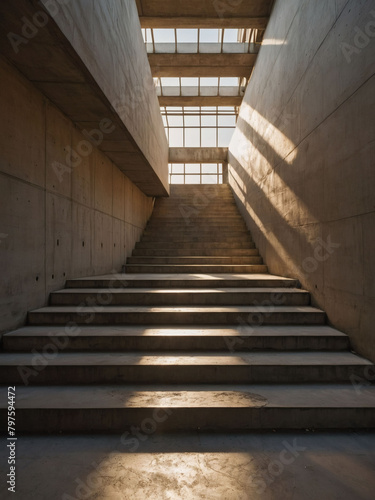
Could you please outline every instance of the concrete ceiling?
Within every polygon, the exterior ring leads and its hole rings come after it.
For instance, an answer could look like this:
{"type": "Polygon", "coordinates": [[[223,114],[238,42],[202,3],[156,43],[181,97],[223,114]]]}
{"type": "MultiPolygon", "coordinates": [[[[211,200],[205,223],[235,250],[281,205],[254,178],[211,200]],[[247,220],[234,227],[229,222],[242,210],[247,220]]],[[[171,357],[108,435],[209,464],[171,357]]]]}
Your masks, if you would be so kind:
{"type": "MultiPolygon", "coordinates": [[[[142,28],[165,29],[195,28],[208,29],[246,29],[260,30],[256,34],[256,41],[261,42],[270,16],[274,0],[247,0],[228,2],[217,0],[136,0],[142,28]]],[[[250,78],[257,57],[256,53],[239,54],[191,53],[184,54],[156,53],[149,53],[149,60],[153,76],[158,78],[167,77],[241,77],[250,78]]],[[[214,98],[198,96],[196,97],[160,97],[159,101],[161,106],[239,106],[242,101],[242,97],[218,97],[214,98]]]]}
{"type": "Polygon", "coordinates": [[[248,18],[269,17],[273,2],[273,0],[249,0],[226,2],[218,0],[158,0],[137,0],[137,5],[140,17],[159,18],[184,17],[213,18],[219,19],[226,18],[248,18]]]}
{"type": "Polygon", "coordinates": [[[256,54],[149,54],[149,60],[153,76],[156,77],[174,77],[178,76],[183,77],[249,77],[256,61],[256,54]]]}

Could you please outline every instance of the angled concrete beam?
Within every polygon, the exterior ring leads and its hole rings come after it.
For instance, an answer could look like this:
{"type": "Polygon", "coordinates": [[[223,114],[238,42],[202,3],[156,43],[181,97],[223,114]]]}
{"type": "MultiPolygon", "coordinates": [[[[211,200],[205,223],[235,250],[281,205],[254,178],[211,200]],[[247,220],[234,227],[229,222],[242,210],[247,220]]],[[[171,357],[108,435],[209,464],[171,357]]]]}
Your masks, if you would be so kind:
{"type": "Polygon", "coordinates": [[[174,97],[176,96],[168,97],[164,96],[159,98],[159,102],[160,106],[240,106],[242,102],[243,97],[221,96],[215,96],[211,97],[201,96],[190,96],[174,97]]]}
{"type": "Polygon", "coordinates": [[[169,29],[167,28],[188,28],[219,29],[223,28],[230,29],[265,29],[269,20],[269,17],[236,17],[232,18],[224,17],[171,17],[150,17],[140,16],[141,28],[169,29]]]}
{"type": "Polygon", "coordinates": [[[228,67],[220,66],[193,66],[189,67],[185,66],[176,66],[172,67],[168,66],[156,66],[152,68],[153,77],[242,77],[249,78],[252,72],[253,66],[226,66],[228,67]]]}
{"type": "Polygon", "coordinates": [[[148,54],[150,65],[153,70],[159,67],[197,67],[202,66],[223,68],[236,66],[253,67],[257,58],[257,54],[247,54],[148,54]]]}
{"type": "Polygon", "coordinates": [[[172,163],[214,163],[212,164],[227,162],[228,152],[228,148],[169,148],[169,162],[172,163]]]}

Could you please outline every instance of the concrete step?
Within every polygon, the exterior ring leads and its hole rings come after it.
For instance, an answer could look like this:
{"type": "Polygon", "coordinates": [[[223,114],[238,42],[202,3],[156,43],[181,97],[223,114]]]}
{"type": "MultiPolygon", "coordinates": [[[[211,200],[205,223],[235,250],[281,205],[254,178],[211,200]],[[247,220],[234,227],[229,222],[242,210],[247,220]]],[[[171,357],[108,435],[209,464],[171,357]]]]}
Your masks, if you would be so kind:
{"type": "Polygon", "coordinates": [[[246,226],[245,222],[239,214],[235,216],[217,217],[209,217],[205,218],[193,217],[186,218],[182,217],[176,217],[174,213],[174,216],[168,218],[164,217],[157,217],[152,216],[148,223],[148,226],[155,225],[185,226],[203,226],[207,225],[212,226],[231,225],[230,224],[242,226],[246,226]]]}
{"type": "Polygon", "coordinates": [[[148,223],[146,227],[149,228],[153,227],[157,227],[157,228],[166,226],[174,228],[187,227],[195,227],[199,228],[210,227],[208,228],[231,227],[246,228],[246,225],[243,219],[242,220],[240,216],[234,217],[197,219],[193,221],[189,218],[188,220],[180,219],[182,218],[172,220],[163,218],[156,218],[152,217],[148,223]]]}
{"type": "Polygon", "coordinates": [[[126,273],[153,273],[151,274],[160,273],[196,273],[200,274],[213,273],[221,273],[225,274],[230,273],[248,274],[255,273],[268,273],[268,268],[264,265],[196,265],[192,264],[186,265],[161,265],[135,264],[128,264],[126,267],[126,273]]]}
{"type": "MultiPolygon", "coordinates": [[[[363,376],[365,369],[374,369],[371,362],[349,352],[316,352],[304,351],[296,352],[282,351],[276,352],[259,351],[250,353],[205,353],[189,352],[182,354],[177,352],[155,353],[146,352],[130,353],[59,353],[45,359],[41,354],[39,363],[46,361],[42,369],[38,370],[36,374],[28,376],[27,380],[30,385],[60,385],[62,380],[66,384],[78,385],[93,384],[153,384],[258,384],[269,383],[274,384],[293,383],[297,380],[301,383],[346,383],[363,376]]],[[[3,385],[19,385],[25,382],[25,376],[35,369],[38,355],[34,353],[0,353],[0,375],[3,385]]]]}
{"type": "Polygon", "coordinates": [[[238,234],[238,233],[227,234],[219,232],[210,234],[208,233],[190,233],[181,232],[181,234],[172,233],[167,236],[162,234],[143,234],[141,241],[144,242],[159,242],[163,244],[167,242],[174,243],[184,243],[189,244],[202,243],[206,243],[214,246],[219,243],[225,243],[229,241],[236,247],[241,243],[244,245],[252,243],[253,241],[249,233],[238,234]]]}
{"type": "Polygon", "coordinates": [[[52,306],[88,305],[92,306],[109,305],[115,306],[122,305],[180,306],[191,306],[210,305],[214,306],[227,305],[257,305],[264,304],[271,305],[302,306],[310,304],[310,293],[299,289],[273,288],[256,288],[252,289],[240,288],[183,289],[159,289],[155,288],[145,289],[134,289],[125,290],[117,288],[109,289],[85,289],[65,289],[57,292],[53,292],[50,296],[50,302],[52,306]]]}
{"type": "Polygon", "coordinates": [[[208,206],[202,205],[193,207],[193,206],[177,204],[172,205],[167,208],[154,208],[153,217],[181,217],[186,220],[191,217],[198,218],[202,218],[219,217],[225,220],[227,216],[238,217],[238,207],[234,204],[228,205],[224,202],[218,206],[208,206]]]}
{"type": "Polygon", "coordinates": [[[208,204],[202,203],[193,204],[188,202],[182,202],[170,200],[168,205],[157,205],[155,208],[155,216],[162,214],[172,214],[184,217],[192,216],[197,217],[208,214],[211,215],[221,215],[225,216],[226,214],[233,215],[238,215],[238,209],[234,201],[221,200],[217,202],[208,204]]]}
{"type": "Polygon", "coordinates": [[[179,234],[183,233],[190,234],[202,233],[207,234],[214,234],[219,231],[227,235],[236,234],[242,235],[243,234],[250,234],[249,230],[245,226],[235,225],[221,225],[213,226],[215,225],[202,224],[201,226],[193,225],[182,224],[170,225],[162,224],[154,225],[150,226],[147,226],[143,234],[152,234],[159,233],[167,236],[168,238],[170,234],[179,234]]]}
{"type": "Polygon", "coordinates": [[[183,257],[187,255],[198,257],[198,256],[205,257],[250,257],[259,256],[259,251],[256,249],[221,249],[213,248],[209,249],[205,248],[199,249],[191,248],[188,252],[183,248],[173,249],[173,250],[165,248],[158,249],[152,248],[141,248],[137,247],[133,252],[133,256],[143,256],[166,257],[183,257]]]}
{"type": "MultiPolygon", "coordinates": [[[[233,208],[233,209],[223,211],[217,210],[210,211],[202,210],[191,215],[190,213],[179,213],[178,208],[174,208],[173,210],[169,211],[156,211],[153,215],[158,221],[167,220],[171,220],[175,219],[177,215],[180,220],[182,224],[194,226],[194,222],[198,222],[202,223],[207,222],[215,222],[219,220],[223,223],[229,222],[232,220],[239,222],[237,209],[233,208]]],[[[151,222],[154,221],[152,217],[151,222]]]]}
{"type": "Polygon", "coordinates": [[[83,306],[77,307],[71,306],[42,308],[28,313],[29,325],[66,325],[72,323],[79,325],[159,325],[230,325],[234,324],[245,325],[325,325],[326,317],[324,312],[316,308],[305,306],[268,306],[232,306],[212,307],[208,306],[194,307],[187,307],[107,306],[83,306]]]}
{"type": "MultiPolygon", "coordinates": [[[[292,430],[319,429],[375,428],[375,387],[364,387],[360,398],[351,384],[313,384],[279,385],[232,385],[223,387],[219,385],[179,386],[169,387],[153,385],[101,386],[17,387],[17,434],[26,432],[39,433],[87,433],[92,432],[121,433],[123,445],[132,443],[132,428],[139,428],[143,435],[176,430],[208,430],[223,431],[288,429],[292,430]]],[[[3,386],[0,390],[0,418],[5,422],[7,411],[7,388],[3,386]]]]}
{"type": "Polygon", "coordinates": [[[212,250],[210,249],[222,250],[255,249],[255,243],[250,240],[234,242],[232,240],[222,241],[221,242],[215,241],[204,242],[200,241],[192,242],[183,241],[177,242],[168,240],[166,241],[152,241],[151,239],[148,241],[143,241],[137,242],[135,247],[136,249],[141,248],[169,249],[173,251],[175,249],[185,249],[188,254],[191,251],[212,250]]]}
{"type": "Polygon", "coordinates": [[[214,257],[192,256],[170,257],[150,256],[135,256],[127,258],[127,264],[136,265],[136,264],[165,265],[188,265],[192,264],[197,265],[252,265],[263,264],[263,259],[259,256],[247,256],[243,257],[239,256],[234,257],[230,256],[226,257],[214,257]]]}
{"type": "Polygon", "coordinates": [[[69,329],[64,326],[56,327],[26,327],[4,335],[3,340],[3,351],[28,352],[35,350],[48,352],[52,345],[58,346],[59,352],[84,351],[98,352],[155,351],[214,351],[243,352],[255,350],[292,351],[296,350],[329,351],[349,350],[350,345],[348,336],[328,326],[273,326],[247,327],[242,325],[226,327],[188,326],[173,327],[167,326],[154,328],[147,326],[131,326],[105,327],[85,326],[74,329],[69,329]]]}
{"type": "Polygon", "coordinates": [[[102,276],[72,279],[68,279],[66,283],[66,288],[155,288],[211,288],[220,285],[221,288],[238,288],[242,287],[249,288],[253,288],[257,287],[264,288],[294,288],[298,287],[298,281],[292,279],[266,274],[209,274],[205,275],[187,274],[121,274],[112,274],[102,276]]]}
{"type": "Polygon", "coordinates": [[[242,238],[242,236],[251,236],[249,232],[246,228],[242,229],[229,228],[213,228],[213,229],[205,227],[201,228],[186,226],[188,227],[181,227],[176,229],[164,228],[160,228],[146,229],[143,234],[143,237],[148,236],[154,237],[157,236],[159,240],[162,237],[166,239],[174,239],[183,235],[192,236],[196,236],[204,238],[210,238],[218,236],[218,231],[220,231],[221,238],[242,238]]]}

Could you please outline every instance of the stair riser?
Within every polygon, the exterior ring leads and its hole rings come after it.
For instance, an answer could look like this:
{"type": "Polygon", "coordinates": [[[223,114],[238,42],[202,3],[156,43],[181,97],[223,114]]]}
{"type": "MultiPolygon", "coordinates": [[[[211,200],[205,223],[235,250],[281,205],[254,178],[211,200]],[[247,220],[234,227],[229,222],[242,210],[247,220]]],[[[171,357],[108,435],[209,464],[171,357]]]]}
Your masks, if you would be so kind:
{"type": "Polygon", "coordinates": [[[177,365],[173,365],[131,366],[119,366],[105,365],[83,366],[69,365],[59,366],[47,365],[42,369],[38,370],[31,365],[20,368],[11,366],[0,367],[0,374],[3,385],[22,385],[26,382],[30,385],[61,385],[62,380],[64,384],[73,385],[109,384],[113,385],[124,384],[184,384],[291,384],[296,382],[301,383],[349,383],[355,377],[363,377],[363,366],[320,366],[312,365],[294,366],[290,365],[272,366],[249,366],[221,365],[212,366],[192,365],[177,365]]]}
{"type": "Polygon", "coordinates": [[[267,266],[261,265],[228,265],[224,266],[216,265],[207,266],[203,265],[187,265],[183,266],[177,265],[167,265],[163,266],[153,265],[126,265],[126,272],[133,274],[159,274],[168,273],[172,274],[176,273],[180,274],[182,273],[215,274],[240,273],[240,274],[265,273],[269,272],[267,266]]]}
{"type": "Polygon", "coordinates": [[[236,241],[237,240],[241,240],[246,237],[246,241],[252,241],[250,234],[246,231],[237,231],[227,232],[219,230],[208,231],[202,230],[203,231],[192,230],[172,231],[166,230],[160,231],[156,230],[152,232],[148,231],[144,232],[141,240],[146,240],[151,238],[154,240],[171,240],[173,241],[182,239],[186,240],[191,238],[195,241],[203,240],[204,241],[212,241],[212,239],[217,240],[217,237],[220,236],[219,240],[224,241],[228,239],[236,241]]]}
{"type": "MultiPolygon", "coordinates": [[[[262,303],[273,304],[273,292],[215,293],[192,293],[188,292],[170,293],[142,293],[138,294],[116,293],[111,293],[103,290],[96,293],[53,293],[50,297],[50,302],[52,306],[78,306],[85,304],[92,306],[98,306],[103,305],[103,296],[105,301],[105,305],[122,306],[138,305],[151,306],[205,306],[209,305],[216,306],[226,305],[241,306],[253,305],[256,306],[262,303]]],[[[310,297],[309,293],[290,293],[278,294],[278,303],[287,306],[307,306],[310,302],[310,297]]]]}
{"type": "Polygon", "coordinates": [[[157,257],[176,257],[190,255],[188,256],[219,257],[227,256],[230,257],[246,257],[259,256],[259,251],[256,249],[245,249],[233,250],[227,249],[219,250],[221,249],[215,250],[214,248],[210,250],[205,249],[199,250],[194,250],[194,249],[187,251],[183,248],[179,249],[174,249],[173,251],[166,249],[138,249],[133,250],[133,256],[138,257],[144,256],[157,257]]]}
{"type": "Polygon", "coordinates": [[[243,219],[234,216],[226,217],[217,216],[216,218],[195,218],[195,219],[180,217],[168,218],[168,219],[160,217],[154,218],[152,217],[148,222],[146,227],[149,228],[155,227],[156,228],[164,228],[166,225],[176,229],[189,228],[196,228],[200,229],[207,228],[216,228],[221,227],[228,228],[235,227],[241,229],[246,229],[246,225],[243,219]]]}
{"type": "MultiPolygon", "coordinates": [[[[235,337],[231,336],[225,337],[183,336],[174,337],[170,336],[164,337],[156,336],[130,337],[104,336],[69,337],[68,342],[61,344],[56,339],[56,345],[65,345],[61,352],[72,352],[76,351],[97,352],[172,351],[194,351],[198,352],[216,351],[245,352],[258,350],[289,351],[337,351],[348,350],[350,346],[347,337],[332,338],[328,337],[302,337],[298,336],[288,337],[259,337],[251,336],[235,337]]],[[[10,352],[30,352],[34,349],[42,351],[55,343],[53,337],[11,337],[3,336],[3,350],[10,352]]]]}
{"type": "Polygon", "coordinates": [[[102,307],[98,309],[98,313],[93,310],[85,311],[82,307],[80,312],[55,312],[51,313],[41,312],[33,312],[29,313],[29,325],[65,325],[71,322],[80,325],[137,325],[141,324],[154,325],[232,325],[242,323],[252,325],[259,325],[260,321],[262,325],[310,325],[325,324],[325,314],[321,312],[295,312],[291,313],[285,312],[270,312],[265,314],[249,315],[248,313],[234,312],[186,312],[182,311],[174,312],[149,312],[145,313],[119,312],[107,312],[102,307]]]}
{"type": "Polygon", "coordinates": [[[219,251],[224,250],[230,251],[234,249],[239,250],[255,249],[255,244],[250,241],[243,241],[235,243],[230,240],[219,242],[215,242],[211,241],[207,242],[199,242],[194,243],[184,242],[175,242],[167,241],[163,242],[157,241],[144,241],[136,243],[136,249],[170,249],[173,253],[175,249],[184,250],[187,254],[191,251],[211,250],[215,250],[219,251]]]}
{"type": "MultiPolygon", "coordinates": [[[[66,288],[96,288],[100,289],[121,288],[151,288],[155,287],[160,288],[174,289],[179,288],[211,288],[219,283],[215,280],[208,280],[203,278],[199,280],[173,279],[175,280],[163,279],[147,279],[121,280],[91,279],[89,280],[67,280],[66,288]]],[[[263,288],[294,288],[298,286],[298,282],[294,280],[278,280],[277,278],[265,280],[260,279],[248,280],[239,280],[235,279],[219,279],[220,288],[238,288],[250,286],[254,288],[258,287],[263,288]]]]}
{"type": "Polygon", "coordinates": [[[164,265],[168,264],[173,265],[185,265],[189,264],[196,265],[196,264],[203,265],[226,265],[230,264],[235,265],[256,265],[264,263],[262,257],[230,257],[226,258],[214,257],[199,257],[195,258],[187,257],[183,257],[179,258],[175,257],[160,257],[143,256],[139,257],[131,257],[127,259],[127,264],[143,264],[164,265]]]}
{"type": "Polygon", "coordinates": [[[207,221],[203,221],[200,223],[193,223],[187,224],[183,221],[180,221],[173,223],[163,221],[157,222],[153,221],[146,226],[146,230],[153,230],[160,231],[164,230],[173,231],[181,231],[192,230],[199,231],[206,230],[213,231],[218,230],[231,231],[235,230],[244,231],[248,231],[248,230],[244,222],[238,221],[231,221],[225,220],[214,223],[207,221]]]}
{"type": "Polygon", "coordinates": [[[193,207],[185,207],[185,209],[178,205],[176,205],[167,209],[155,209],[152,215],[158,218],[163,218],[167,217],[176,218],[181,218],[186,223],[187,221],[199,219],[203,220],[211,218],[221,218],[224,222],[229,217],[238,217],[238,210],[236,206],[222,207],[211,207],[199,206],[195,208],[193,207]]]}
{"type": "Polygon", "coordinates": [[[184,219],[207,217],[205,216],[221,217],[225,218],[226,215],[234,216],[238,216],[238,207],[233,203],[229,203],[223,200],[223,202],[209,205],[203,204],[199,204],[195,205],[187,203],[172,203],[168,206],[160,206],[155,208],[153,215],[156,217],[168,215],[174,217],[181,217],[184,219]]]}
{"type": "MultiPolygon", "coordinates": [[[[91,409],[17,409],[17,433],[29,432],[34,433],[90,433],[94,432],[107,433],[120,433],[122,437],[121,444],[130,450],[141,441],[135,438],[132,429],[141,427],[142,436],[168,431],[209,430],[213,431],[270,430],[277,429],[281,430],[330,429],[369,429],[375,427],[375,408],[369,408],[267,408],[223,408],[133,408],[119,409],[115,408],[91,409]]],[[[0,417],[5,423],[6,415],[6,410],[0,410],[0,417]]]]}
{"type": "Polygon", "coordinates": [[[207,243],[212,245],[216,245],[218,243],[225,243],[229,241],[234,244],[238,247],[237,243],[242,243],[244,244],[253,242],[249,234],[237,235],[226,235],[221,233],[215,232],[216,233],[208,234],[203,233],[198,235],[193,234],[189,235],[190,234],[182,233],[181,235],[175,234],[171,234],[167,237],[159,234],[151,235],[143,235],[141,242],[160,242],[164,244],[165,240],[175,243],[181,242],[182,243],[207,243]]]}

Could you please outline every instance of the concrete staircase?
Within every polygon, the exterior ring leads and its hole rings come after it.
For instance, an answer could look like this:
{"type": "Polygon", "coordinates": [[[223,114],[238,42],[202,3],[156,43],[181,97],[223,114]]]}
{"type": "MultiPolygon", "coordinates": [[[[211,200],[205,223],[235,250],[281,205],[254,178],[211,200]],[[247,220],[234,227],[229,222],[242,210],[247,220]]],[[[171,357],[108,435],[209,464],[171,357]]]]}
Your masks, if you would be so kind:
{"type": "MultiPolygon", "coordinates": [[[[68,280],[66,288],[51,295],[50,306],[29,313],[29,326],[3,336],[3,352],[0,356],[0,372],[3,385],[17,385],[17,432],[128,432],[133,426],[148,435],[158,430],[191,429],[239,430],[244,429],[368,428],[375,426],[375,387],[369,383],[375,369],[369,361],[351,352],[348,337],[327,325],[324,312],[310,305],[310,293],[300,289],[296,280],[269,275],[237,209],[229,186],[217,186],[172,186],[171,198],[158,200],[151,220],[126,266],[126,274],[68,280]]],[[[1,419],[6,422],[6,387],[2,387],[1,419]]]]}

